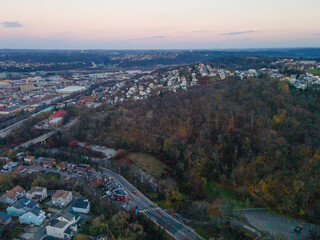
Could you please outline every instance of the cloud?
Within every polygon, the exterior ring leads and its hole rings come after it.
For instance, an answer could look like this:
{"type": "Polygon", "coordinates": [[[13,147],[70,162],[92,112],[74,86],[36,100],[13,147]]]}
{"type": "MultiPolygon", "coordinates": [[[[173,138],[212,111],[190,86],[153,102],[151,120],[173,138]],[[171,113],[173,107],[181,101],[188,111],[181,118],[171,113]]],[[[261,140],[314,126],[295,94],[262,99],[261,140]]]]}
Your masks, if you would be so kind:
{"type": "Polygon", "coordinates": [[[1,25],[6,28],[20,28],[24,26],[19,22],[16,22],[4,21],[6,22],[2,22],[1,25]]]}
{"type": "Polygon", "coordinates": [[[244,34],[255,33],[259,31],[250,30],[248,31],[234,32],[224,33],[221,35],[240,35],[244,34]]]}
{"type": "Polygon", "coordinates": [[[153,36],[149,38],[146,39],[164,39],[168,37],[166,36],[153,36]]]}
{"type": "Polygon", "coordinates": [[[132,40],[145,40],[160,39],[164,39],[168,38],[168,36],[160,35],[158,36],[153,36],[144,38],[140,38],[134,39],[132,40]]]}
{"type": "Polygon", "coordinates": [[[199,33],[208,32],[205,30],[196,30],[192,31],[192,33],[199,33]]]}

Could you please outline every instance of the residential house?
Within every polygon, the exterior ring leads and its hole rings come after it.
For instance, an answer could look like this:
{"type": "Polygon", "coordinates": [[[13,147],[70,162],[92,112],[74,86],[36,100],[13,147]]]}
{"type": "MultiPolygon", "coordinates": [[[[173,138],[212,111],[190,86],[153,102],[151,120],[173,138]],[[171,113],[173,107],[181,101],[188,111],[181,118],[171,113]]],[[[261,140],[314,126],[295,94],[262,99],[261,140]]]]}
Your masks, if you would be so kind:
{"type": "Polygon", "coordinates": [[[66,111],[60,110],[58,111],[53,114],[49,116],[49,120],[52,120],[56,118],[62,118],[68,113],[66,111]]]}
{"type": "Polygon", "coordinates": [[[63,118],[62,117],[60,118],[55,118],[49,121],[49,125],[52,127],[56,127],[60,126],[63,122],[63,118]]]}
{"type": "Polygon", "coordinates": [[[27,192],[26,197],[30,200],[34,200],[40,202],[44,200],[46,197],[47,199],[47,188],[41,187],[37,187],[35,186],[33,187],[27,192]]]}
{"type": "Polygon", "coordinates": [[[35,160],[35,156],[26,156],[24,159],[25,163],[30,164],[28,165],[32,165],[33,161],[35,160]]]}
{"type": "Polygon", "coordinates": [[[42,165],[43,158],[44,159],[46,158],[40,157],[38,158],[37,158],[33,161],[33,165],[41,167],[42,165]]]}
{"type": "Polygon", "coordinates": [[[0,212],[0,224],[3,225],[8,225],[12,220],[10,216],[5,212],[0,212]]]}
{"type": "Polygon", "coordinates": [[[5,165],[3,167],[4,170],[10,172],[15,171],[13,172],[20,173],[23,169],[23,167],[21,163],[15,162],[11,162],[11,161],[9,162],[5,165]]]}
{"type": "Polygon", "coordinates": [[[48,226],[46,226],[46,230],[47,236],[50,236],[55,237],[61,239],[71,239],[73,235],[74,234],[72,233],[77,231],[77,226],[76,224],[77,220],[75,216],[68,212],[66,212],[61,214],[52,220],[50,222],[48,226]]]}
{"type": "Polygon", "coordinates": [[[103,183],[103,182],[102,178],[98,176],[97,171],[96,173],[95,169],[92,168],[88,170],[86,174],[87,178],[92,184],[94,187],[98,187],[102,185],[103,183]]]}
{"type": "Polygon", "coordinates": [[[65,171],[68,167],[68,163],[64,162],[59,162],[61,163],[57,164],[57,169],[61,171],[65,171]]]}
{"type": "Polygon", "coordinates": [[[127,202],[129,199],[129,197],[126,191],[122,188],[118,188],[112,191],[114,198],[118,201],[127,202]]]}
{"type": "Polygon", "coordinates": [[[19,164],[14,168],[14,172],[18,174],[22,172],[24,169],[22,164],[19,164]]]}
{"type": "Polygon", "coordinates": [[[82,213],[86,214],[89,213],[90,209],[90,203],[88,199],[78,198],[73,205],[72,210],[75,212],[82,213]]]}
{"type": "Polygon", "coordinates": [[[57,190],[52,197],[52,204],[56,206],[63,207],[67,206],[72,200],[73,199],[72,192],[63,190],[57,190]]]}
{"type": "Polygon", "coordinates": [[[31,200],[30,200],[26,198],[21,198],[15,203],[11,206],[7,208],[7,212],[9,216],[20,216],[22,215],[31,209],[36,206],[38,206],[38,202],[31,200]]]}
{"type": "Polygon", "coordinates": [[[50,168],[56,165],[56,160],[52,158],[44,158],[41,163],[44,168],[48,168],[48,167],[50,168]]]}
{"type": "Polygon", "coordinates": [[[95,96],[81,96],[81,99],[80,100],[86,103],[94,103],[97,97],[95,96]]]}
{"type": "Polygon", "coordinates": [[[95,178],[92,182],[92,185],[95,187],[100,187],[103,183],[103,179],[99,177],[95,178]]]}
{"type": "Polygon", "coordinates": [[[41,226],[46,217],[45,212],[41,210],[38,206],[35,206],[27,212],[22,215],[19,217],[19,221],[22,225],[23,223],[27,224],[33,224],[37,226],[41,226]]]}
{"type": "Polygon", "coordinates": [[[20,198],[24,196],[25,194],[25,190],[20,186],[16,186],[16,187],[7,192],[1,196],[0,201],[4,203],[12,204],[16,202],[18,198],[20,198]]]}
{"type": "Polygon", "coordinates": [[[82,164],[78,164],[76,167],[77,172],[80,174],[84,174],[90,169],[90,165],[82,164]]]}
{"type": "Polygon", "coordinates": [[[8,163],[3,166],[3,169],[9,172],[14,171],[14,169],[20,164],[16,162],[13,162],[9,161],[8,163]]]}

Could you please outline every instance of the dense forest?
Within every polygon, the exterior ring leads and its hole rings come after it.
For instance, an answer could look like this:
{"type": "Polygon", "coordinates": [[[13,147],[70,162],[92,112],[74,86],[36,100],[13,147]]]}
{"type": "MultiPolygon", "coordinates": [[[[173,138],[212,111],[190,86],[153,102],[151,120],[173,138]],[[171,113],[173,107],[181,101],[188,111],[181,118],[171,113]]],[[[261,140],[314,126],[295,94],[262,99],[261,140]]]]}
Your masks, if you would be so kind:
{"type": "Polygon", "coordinates": [[[208,85],[177,93],[170,93],[141,102],[131,102],[108,111],[100,117],[89,112],[82,113],[79,124],[75,132],[78,139],[116,147],[151,153],[170,167],[181,192],[187,193],[195,199],[207,198],[204,189],[206,182],[213,181],[229,186],[237,191],[245,193],[260,204],[284,213],[306,218],[316,222],[320,222],[320,144],[320,96],[317,90],[298,91],[289,87],[287,83],[270,80],[259,79],[239,81],[233,80],[217,85],[208,85]]]}

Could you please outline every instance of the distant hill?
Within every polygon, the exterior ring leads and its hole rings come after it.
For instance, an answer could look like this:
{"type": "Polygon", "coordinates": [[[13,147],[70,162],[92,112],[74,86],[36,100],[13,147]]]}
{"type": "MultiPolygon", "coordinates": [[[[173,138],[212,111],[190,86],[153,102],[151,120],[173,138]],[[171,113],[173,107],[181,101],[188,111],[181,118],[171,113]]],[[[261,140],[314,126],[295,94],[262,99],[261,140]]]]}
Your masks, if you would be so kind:
{"type": "MultiPolygon", "coordinates": [[[[114,64],[120,67],[128,68],[137,67],[142,67],[164,65],[170,65],[189,64],[211,60],[218,58],[225,57],[254,56],[259,57],[280,58],[284,57],[289,58],[300,58],[304,59],[309,58],[320,58],[320,48],[298,48],[296,49],[261,49],[227,50],[135,50],[126,51],[118,50],[16,50],[4,49],[0,50],[0,61],[5,61],[9,60],[19,62],[29,62],[34,63],[39,62],[43,63],[66,62],[83,62],[91,66],[91,62],[95,62],[97,64],[114,64]],[[127,57],[127,55],[131,55],[133,57],[127,57]],[[149,56],[147,58],[143,56],[149,56]]],[[[85,66],[81,65],[70,65],[75,68],[79,67],[83,68],[85,66]]]]}

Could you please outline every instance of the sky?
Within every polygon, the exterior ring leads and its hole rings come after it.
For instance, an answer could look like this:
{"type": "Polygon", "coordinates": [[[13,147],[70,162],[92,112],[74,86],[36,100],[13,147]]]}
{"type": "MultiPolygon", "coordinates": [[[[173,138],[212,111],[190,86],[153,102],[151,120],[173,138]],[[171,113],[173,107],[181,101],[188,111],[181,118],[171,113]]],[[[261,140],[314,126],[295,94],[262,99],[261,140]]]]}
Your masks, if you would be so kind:
{"type": "Polygon", "coordinates": [[[21,49],[229,49],[252,48],[320,47],[320,0],[178,0],[0,0],[0,48],[21,49]]]}

